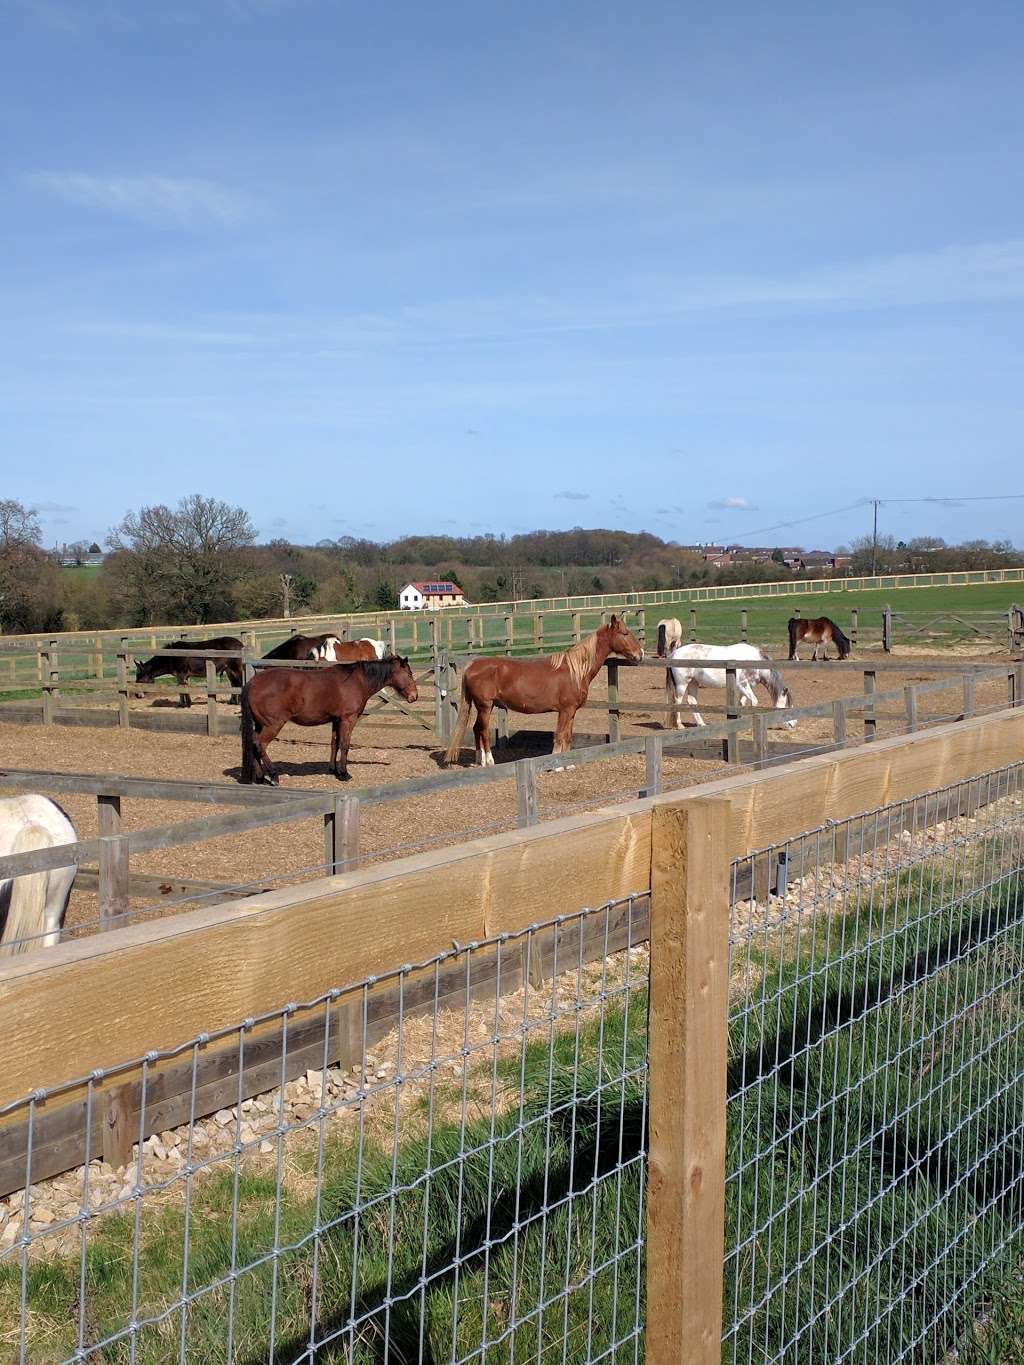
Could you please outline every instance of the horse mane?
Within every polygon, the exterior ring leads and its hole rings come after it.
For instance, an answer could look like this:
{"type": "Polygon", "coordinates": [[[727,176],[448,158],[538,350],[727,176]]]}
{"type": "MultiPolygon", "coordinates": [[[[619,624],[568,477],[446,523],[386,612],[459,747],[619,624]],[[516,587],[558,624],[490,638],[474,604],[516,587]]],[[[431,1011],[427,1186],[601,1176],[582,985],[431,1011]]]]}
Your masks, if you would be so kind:
{"type": "Polygon", "coordinates": [[[554,669],[566,667],[574,684],[581,688],[585,685],[596,668],[597,652],[597,638],[599,632],[594,632],[566,650],[549,656],[550,665],[554,669]]]}
{"type": "Polygon", "coordinates": [[[361,670],[367,681],[373,684],[376,691],[388,684],[395,656],[387,656],[381,660],[361,660],[336,664],[334,667],[351,672],[355,670],[361,670]]]}

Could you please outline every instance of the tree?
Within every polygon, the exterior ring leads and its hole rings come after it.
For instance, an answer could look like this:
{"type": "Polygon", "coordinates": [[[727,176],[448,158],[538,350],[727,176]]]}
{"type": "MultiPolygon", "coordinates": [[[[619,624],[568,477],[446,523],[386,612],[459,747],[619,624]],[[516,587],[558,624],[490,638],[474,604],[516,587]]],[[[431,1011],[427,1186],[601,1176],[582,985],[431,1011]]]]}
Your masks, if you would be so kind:
{"type": "Polygon", "coordinates": [[[159,617],[169,621],[200,623],[232,617],[236,586],[250,565],[246,553],[255,541],[255,530],[245,509],[196,494],[183,498],[174,510],[162,504],[128,513],[106,540],[115,556],[111,566],[123,596],[130,593],[135,615],[149,624],[159,617]]]}
{"type": "Polygon", "coordinates": [[[89,544],[88,551],[92,555],[102,554],[101,546],[94,541],[89,544]]]}
{"type": "Polygon", "coordinates": [[[0,499],[0,628],[11,633],[60,628],[61,622],[59,571],[50,558],[40,547],[42,537],[39,521],[35,512],[14,499],[0,499]]]}

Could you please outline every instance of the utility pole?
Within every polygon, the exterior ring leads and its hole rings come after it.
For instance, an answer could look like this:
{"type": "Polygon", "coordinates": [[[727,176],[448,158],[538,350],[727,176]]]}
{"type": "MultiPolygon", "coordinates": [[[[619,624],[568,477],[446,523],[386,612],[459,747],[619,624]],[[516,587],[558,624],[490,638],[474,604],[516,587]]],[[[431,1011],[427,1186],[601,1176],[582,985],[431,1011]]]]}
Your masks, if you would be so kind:
{"type": "Polygon", "coordinates": [[[284,572],[280,574],[283,597],[283,615],[286,619],[290,617],[290,592],[293,579],[293,575],[289,573],[284,572]]]}
{"type": "Polygon", "coordinates": [[[872,499],[873,511],[872,559],[871,568],[871,575],[875,577],[877,570],[878,527],[878,511],[881,499],[872,499]]]}

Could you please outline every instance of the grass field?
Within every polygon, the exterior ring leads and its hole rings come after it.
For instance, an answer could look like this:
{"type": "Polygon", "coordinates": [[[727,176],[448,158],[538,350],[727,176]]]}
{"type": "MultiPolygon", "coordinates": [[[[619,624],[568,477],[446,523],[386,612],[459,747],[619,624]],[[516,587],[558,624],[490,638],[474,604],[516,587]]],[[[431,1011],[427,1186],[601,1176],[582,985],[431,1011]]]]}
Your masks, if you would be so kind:
{"type": "MultiPolygon", "coordinates": [[[[816,921],[789,941],[760,939],[760,964],[772,985],[771,1008],[732,1006],[727,1215],[726,1328],[725,1361],[772,1359],[792,1365],[875,1364],[883,1360],[1012,1365],[1019,1360],[1024,1298],[1015,1274],[1020,1261],[1024,1048],[1019,1009],[1024,936],[1024,902],[1017,872],[990,878],[943,905],[944,874],[925,868],[891,879],[887,893],[816,921]]],[[[76,1350],[80,1288],[85,1296],[85,1342],[118,1335],[134,1312],[142,1326],[133,1356],[124,1337],[88,1357],[110,1362],[263,1361],[272,1338],[280,1359],[294,1359],[314,1340],[338,1335],[315,1356],[326,1362],[472,1358],[485,1340],[488,1361],[634,1360],[634,1334],[642,1320],[645,1006],[642,992],[574,1031],[529,1046],[496,1071],[504,1112],[436,1126],[393,1151],[362,1134],[326,1143],[321,1196],[277,1193],[273,1165],[196,1181],[188,1226],[179,1201],[141,1214],[107,1218],[91,1232],[87,1257],[30,1263],[25,1283],[32,1362],[64,1359],[76,1350]],[[137,1234],[142,1247],[136,1279],[131,1248],[137,1234]],[[344,1329],[354,1309],[361,1326],[344,1329]]],[[[23,1275],[17,1261],[0,1266],[0,1322],[17,1323],[23,1275]]],[[[996,841],[986,858],[988,872],[1010,856],[996,841]]],[[[304,1157],[308,1189],[317,1157],[311,1148],[304,1157]]]]}

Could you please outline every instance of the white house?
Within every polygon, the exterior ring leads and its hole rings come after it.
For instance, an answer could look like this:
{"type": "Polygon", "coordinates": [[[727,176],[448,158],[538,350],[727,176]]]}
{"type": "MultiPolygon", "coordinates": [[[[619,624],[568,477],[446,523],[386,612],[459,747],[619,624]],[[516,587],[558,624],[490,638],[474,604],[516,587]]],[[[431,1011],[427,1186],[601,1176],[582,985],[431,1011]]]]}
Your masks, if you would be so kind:
{"type": "Polygon", "coordinates": [[[404,610],[433,610],[446,607],[465,605],[465,599],[461,589],[457,584],[449,581],[424,581],[407,583],[401,590],[399,594],[400,607],[404,610]]]}

